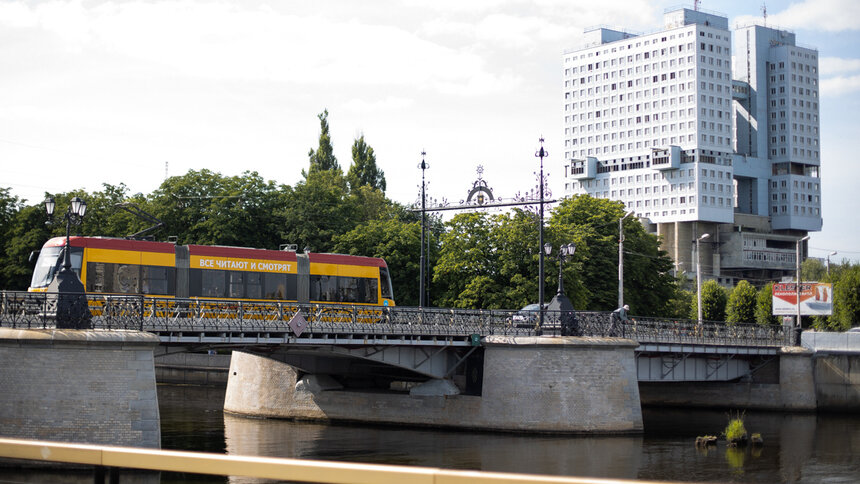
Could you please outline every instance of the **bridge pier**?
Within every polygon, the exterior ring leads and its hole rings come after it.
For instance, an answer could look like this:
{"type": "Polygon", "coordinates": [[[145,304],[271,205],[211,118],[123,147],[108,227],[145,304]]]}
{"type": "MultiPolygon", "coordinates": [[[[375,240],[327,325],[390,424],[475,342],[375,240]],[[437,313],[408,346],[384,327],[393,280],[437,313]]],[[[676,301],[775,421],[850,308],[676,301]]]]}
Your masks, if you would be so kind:
{"type": "Polygon", "coordinates": [[[0,328],[0,435],[6,437],[97,444],[160,448],[160,424],[153,359],[153,350],[159,342],[158,336],[149,333],[123,330],[65,330],[49,329],[31,330],[0,328]]]}
{"type": "Polygon", "coordinates": [[[640,382],[640,388],[642,405],[720,408],[791,411],[815,411],[817,407],[816,385],[814,377],[814,366],[813,351],[799,347],[782,347],[772,361],[745,378],[734,381],[640,382]]]}
{"type": "Polygon", "coordinates": [[[563,337],[520,337],[488,336],[482,339],[483,364],[481,368],[469,368],[459,383],[461,393],[469,386],[469,393],[428,395],[424,392],[352,390],[331,382],[338,379],[338,375],[314,380],[330,384],[311,384],[302,372],[287,364],[268,357],[235,351],[232,358],[224,406],[226,412],[247,416],[434,426],[509,431],[557,433],[637,433],[643,430],[634,356],[635,342],[618,338],[563,337]]]}

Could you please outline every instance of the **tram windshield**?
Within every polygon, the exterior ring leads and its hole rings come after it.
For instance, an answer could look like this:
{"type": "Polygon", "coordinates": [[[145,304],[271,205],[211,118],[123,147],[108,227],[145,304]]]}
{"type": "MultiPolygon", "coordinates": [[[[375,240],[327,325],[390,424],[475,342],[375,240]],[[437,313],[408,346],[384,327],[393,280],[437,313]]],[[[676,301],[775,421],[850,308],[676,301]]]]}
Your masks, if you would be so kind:
{"type": "MultiPolygon", "coordinates": [[[[63,260],[63,247],[46,247],[41,250],[38,258],[31,282],[30,288],[41,288],[46,287],[53,281],[55,273],[62,268],[63,260]]],[[[71,263],[73,271],[80,277],[83,252],[83,248],[71,247],[71,263]]]]}

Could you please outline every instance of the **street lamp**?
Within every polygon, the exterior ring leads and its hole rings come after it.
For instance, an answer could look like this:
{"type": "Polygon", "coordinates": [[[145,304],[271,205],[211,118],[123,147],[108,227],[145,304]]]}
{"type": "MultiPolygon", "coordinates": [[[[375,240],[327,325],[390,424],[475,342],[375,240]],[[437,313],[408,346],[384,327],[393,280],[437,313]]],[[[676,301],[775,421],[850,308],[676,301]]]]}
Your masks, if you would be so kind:
{"type": "Polygon", "coordinates": [[[827,274],[829,277],[830,273],[830,257],[836,255],[837,255],[837,251],[833,251],[827,255],[826,260],[826,268],[827,274]]]}
{"type": "Polygon", "coordinates": [[[796,243],[796,325],[795,329],[796,337],[795,345],[800,346],[801,344],[801,336],[802,332],[801,321],[801,247],[802,243],[811,237],[808,235],[798,239],[796,243]]]}
{"type": "MultiPolygon", "coordinates": [[[[57,315],[56,322],[58,329],[90,329],[90,312],[87,302],[84,286],[77,274],[72,269],[72,248],[70,242],[70,236],[72,225],[80,225],[87,211],[87,203],[76,196],[69,202],[69,207],[63,215],[63,219],[66,223],[66,242],[63,248],[63,265],[58,272],[54,275],[54,279],[48,287],[47,291],[52,299],[56,298],[57,315]]],[[[52,223],[54,218],[54,210],[57,205],[52,196],[45,199],[45,211],[48,215],[48,223],[52,223]]]]}
{"type": "Polygon", "coordinates": [[[702,286],[701,271],[700,242],[710,237],[710,233],[706,233],[696,239],[696,265],[697,287],[697,309],[698,323],[701,324],[702,320],[702,286]]]}
{"type": "Polygon", "coordinates": [[[618,308],[623,307],[624,304],[623,299],[623,243],[624,241],[623,224],[624,219],[634,214],[634,211],[630,211],[619,219],[619,240],[618,285],[618,308]]]}
{"type": "Polygon", "coordinates": [[[424,307],[425,303],[425,234],[426,220],[425,171],[429,167],[424,158],[427,152],[423,151],[421,152],[422,160],[418,166],[422,171],[421,200],[421,237],[420,260],[420,265],[419,298],[419,307],[424,307]]]}
{"type": "MultiPolygon", "coordinates": [[[[573,304],[568,297],[564,295],[563,278],[563,264],[566,259],[574,255],[576,248],[574,243],[561,245],[558,252],[559,266],[559,274],[557,294],[553,298],[548,307],[551,314],[551,319],[557,319],[561,336],[573,336],[577,334],[576,321],[573,304]]],[[[548,243],[544,245],[544,251],[546,255],[550,255],[552,250],[552,245],[548,243]]]]}
{"type": "Polygon", "coordinates": [[[544,247],[543,236],[544,214],[544,189],[543,160],[550,154],[543,148],[544,139],[542,136],[539,140],[541,145],[539,150],[534,155],[540,159],[539,190],[540,191],[539,224],[539,282],[538,286],[539,294],[539,331],[542,330],[544,319],[544,253],[540,248],[544,247]]]}

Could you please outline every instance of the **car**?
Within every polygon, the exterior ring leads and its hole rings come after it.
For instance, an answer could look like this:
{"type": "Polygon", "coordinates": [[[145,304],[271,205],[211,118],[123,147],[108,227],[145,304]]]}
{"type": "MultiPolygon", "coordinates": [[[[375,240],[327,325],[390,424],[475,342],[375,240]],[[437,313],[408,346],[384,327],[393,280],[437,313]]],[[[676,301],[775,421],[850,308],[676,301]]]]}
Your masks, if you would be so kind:
{"type": "Polygon", "coordinates": [[[524,307],[512,315],[512,324],[518,327],[532,327],[536,324],[539,314],[540,306],[536,303],[534,304],[530,304],[524,307]]]}

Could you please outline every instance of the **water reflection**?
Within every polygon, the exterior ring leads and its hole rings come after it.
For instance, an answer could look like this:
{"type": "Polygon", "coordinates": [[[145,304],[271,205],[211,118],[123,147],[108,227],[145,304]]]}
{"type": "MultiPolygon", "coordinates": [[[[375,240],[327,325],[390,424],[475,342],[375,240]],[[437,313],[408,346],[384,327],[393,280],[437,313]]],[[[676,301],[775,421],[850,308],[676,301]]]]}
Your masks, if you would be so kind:
{"type": "MultiPolygon", "coordinates": [[[[255,419],[226,415],[222,412],[224,389],[186,386],[159,385],[163,448],[235,454],[268,456],[510,472],[678,481],[791,482],[857,482],[860,475],[860,416],[764,413],[746,412],[744,421],[748,433],[760,433],[765,441],[762,448],[728,449],[722,440],[717,447],[697,449],[693,443],[697,435],[720,435],[729,421],[727,411],[644,409],[643,414],[646,432],[644,436],[628,437],[539,436],[377,426],[339,425],[255,419]]],[[[270,482],[251,479],[162,473],[161,482],[251,483],[270,482]]],[[[58,474],[37,474],[0,468],[0,480],[19,482],[57,482],[58,474]]],[[[91,474],[65,474],[62,482],[92,482],[91,474]]],[[[150,475],[132,477],[152,483],[150,475]]]]}

